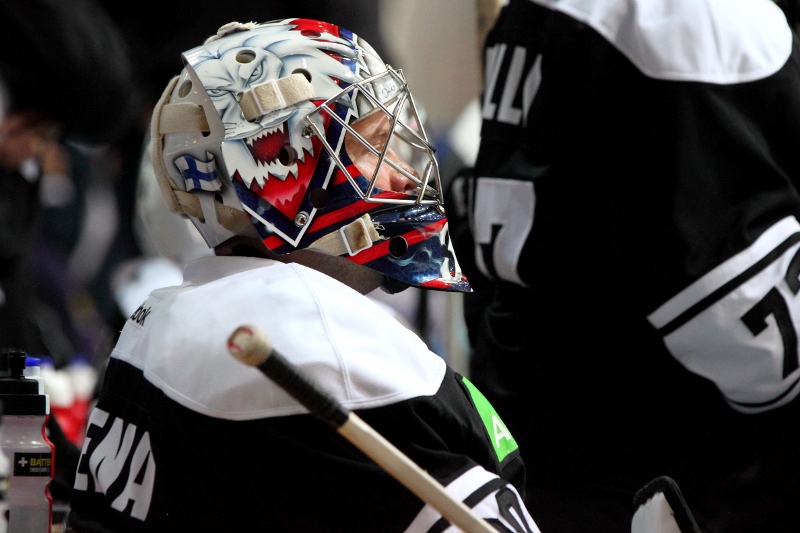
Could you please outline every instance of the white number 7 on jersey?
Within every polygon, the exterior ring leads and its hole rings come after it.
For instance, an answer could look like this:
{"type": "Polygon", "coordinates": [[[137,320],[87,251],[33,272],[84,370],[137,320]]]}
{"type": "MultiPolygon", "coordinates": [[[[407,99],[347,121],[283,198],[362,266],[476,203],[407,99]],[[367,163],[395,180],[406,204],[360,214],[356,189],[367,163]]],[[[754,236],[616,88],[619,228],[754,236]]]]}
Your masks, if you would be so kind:
{"type": "Polygon", "coordinates": [[[529,181],[495,178],[479,178],[476,183],[475,199],[472,217],[475,245],[475,254],[477,265],[483,274],[492,279],[499,278],[506,281],[526,286],[519,276],[517,267],[522,250],[532,228],[535,205],[535,195],[533,183],[529,181]]]}

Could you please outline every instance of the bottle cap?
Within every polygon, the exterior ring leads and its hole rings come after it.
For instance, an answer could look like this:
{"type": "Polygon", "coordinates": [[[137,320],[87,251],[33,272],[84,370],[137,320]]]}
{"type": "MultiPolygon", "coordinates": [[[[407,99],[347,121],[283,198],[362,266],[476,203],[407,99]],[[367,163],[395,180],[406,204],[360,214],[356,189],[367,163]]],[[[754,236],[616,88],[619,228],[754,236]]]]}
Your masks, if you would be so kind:
{"type": "Polygon", "coordinates": [[[46,405],[47,397],[39,392],[39,383],[34,379],[23,377],[28,357],[24,351],[13,348],[3,348],[0,352],[0,400],[4,415],[37,415],[46,414],[46,405]]]}
{"type": "Polygon", "coordinates": [[[9,373],[11,378],[19,378],[23,377],[23,373],[27,356],[23,351],[14,351],[8,353],[8,365],[9,373]]]}
{"type": "Polygon", "coordinates": [[[9,375],[9,365],[12,357],[17,358],[21,355],[24,358],[26,355],[24,351],[20,349],[16,348],[10,348],[7,347],[0,349],[0,375],[9,375]]]}

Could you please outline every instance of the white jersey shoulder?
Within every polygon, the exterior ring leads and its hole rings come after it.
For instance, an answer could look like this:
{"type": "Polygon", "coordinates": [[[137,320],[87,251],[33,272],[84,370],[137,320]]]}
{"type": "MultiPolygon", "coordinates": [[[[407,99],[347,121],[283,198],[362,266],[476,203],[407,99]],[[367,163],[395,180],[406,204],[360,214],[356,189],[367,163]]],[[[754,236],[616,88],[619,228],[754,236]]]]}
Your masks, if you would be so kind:
{"type": "Polygon", "coordinates": [[[781,10],[770,0],[530,0],[536,3],[564,13],[590,26],[603,36],[647,76],[658,79],[730,84],[752,81],[764,78],[778,71],[788,59],[792,46],[791,30],[781,10]]]}
{"type": "Polygon", "coordinates": [[[292,361],[302,372],[329,392],[350,409],[377,407],[419,396],[436,394],[445,373],[445,363],[414,334],[373,301],[327,276],[302,266],[252,258],[210,257],[197,260],[187,266],[184,285],[154,291],[140,309],[128,320],[112,355],[139,368],[147,379],[175,401],[197,412],[220,418],[245,420],[303,413],[308,412],[257,370],[240,363],[227,353],[226,340],[235,328],[243,324],[254,324],[268,335],[275,349],[292,361]]]}

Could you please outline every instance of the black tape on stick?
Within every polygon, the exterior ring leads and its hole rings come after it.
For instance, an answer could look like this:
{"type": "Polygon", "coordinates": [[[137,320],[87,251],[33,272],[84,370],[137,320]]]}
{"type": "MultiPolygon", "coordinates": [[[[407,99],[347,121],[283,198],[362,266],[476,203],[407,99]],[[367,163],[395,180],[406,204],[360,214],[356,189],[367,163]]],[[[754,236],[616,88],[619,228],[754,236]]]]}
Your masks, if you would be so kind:
{"type": "Polygon", "coordinates": [[[346,409],[327,392],[323,390],[297,370],[294,365],[272,347],[270,340],[260,329],[250,325],[244,325],[237,328],[228,339],[227,346],[230,353],[241,362],[257,368],[266,376],[282,388],[310,411],[315,416],[337,430],[347,421],[350,412],[346,409]]]}
{"type": "Polygon", "coordinates": [[[301,374],[279,353],[273,350],[271,356],[256,367],[264,374],[285,390],[314,415],[337,430],[347,421],[349,414],[337,401],[326,392],[308,380],[301,374]]]}

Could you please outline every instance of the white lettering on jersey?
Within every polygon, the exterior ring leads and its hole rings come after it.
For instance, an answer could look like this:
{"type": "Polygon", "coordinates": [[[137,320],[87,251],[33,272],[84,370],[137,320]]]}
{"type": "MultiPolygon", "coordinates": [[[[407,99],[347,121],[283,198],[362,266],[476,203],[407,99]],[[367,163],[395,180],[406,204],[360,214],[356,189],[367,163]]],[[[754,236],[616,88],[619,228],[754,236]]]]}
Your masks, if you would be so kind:
{"type": "Polygon", "coordinates": [[[713,381],[733,408],[746,413],[757,413],[785,405],[800,393],[800,363],[798,359],[798,327],[800,319],[800,224],[791,216],[777,223],[764,233],[748,248],[717,267],[672,298],[649,316],[648,320],[661,333],[669,352],[689,370],[713,381]]]}
{"type": "MultiPolygon", "coordinates": [[[[445,487],[448,494],[458,501],[462,501],[480,517],[500,531],[511,531],[523,533],[541,533],[525,507],[519,494],[514,487],[497,476],[479,466],[475,466],[461,475],[445,487]]],[[[446,529],[437,527],[442,515],[427,503],[406,530],[405,533],[420,533],[432,530],[454,533],[461,531],[452,525],[446,529]]]]}
{"type": "Polygon", "coordinates": [[[483,119],[493,119],[496,110],[496,106],[492,101],[493,95],[500,69],[507,45],[501,43],[486,49],[486,78],[485,83],[486,89],[484,94],[483,111],[483,119]]]}
{"type": "Polygon", "coordinates": [[[149,437],[149,433],[137,431],[137,427],[118,418],[109,418],[109,413],[96,407],[90,417],[74,486],[76,490],[102,493],[109,497],[114,497],[111,507],[122,513],[132,501],[131,517],[144,521],[146,517],[151,503],[156,468],[149,437]],[[109,494],[109,489],[118,480],[124,480],[124,486],[119,494],[109,494]],[[136,441],[136,435],[140,433],[140,438],[136,441]]]}
{"type": "Polygon", "coordinates": [[[500,448],[500,441],[504,439],[511,440],[512,438],[506,427],[500,419],[496,416],[492,415],[493,428],[494,438],[494,444],[495,448],[500,448]]]}
{"type": "Polygon", "coordinates": [[[500,108],[496,120],[515,125],[520,123],[522,113],[520,109],[513,107],[513,102],[518,90],[526,55],[526,50],[519,46],[515,46],[514,51],[509,69],[506,75],[505,84],[500,104],[500,108]]]}
{"type": "Polygon", "coordinates": [[[522,46],[515,46],[508,70],[505,74],[503,93],[501,97],[499,111],[493,99],[507,46],[504,42],[486,49],[486,89],[484,95],[482,117],[487,120],[495,120],[495,113],[497,121],[517,126],[521,123],[526,126],[528,112],[541,83],[541,55],[537,56],[526,76],[522,89],[522,108],[517,108],[512,105],[518,98],[520,82],[524,73],[527,51],[522,46]]]}
{"type": "Polygon", "coordinates": [[[535,195],[533,183],[529,181],[495,178],[479,178],[476,185],[475,204],[472,212],[475,244],[476,264],[483,274],[492,279],[498,278],[521,285],[526,286],[517,273],[517,265],[524,245],[532,228],[535,208],[535,195]]]}

